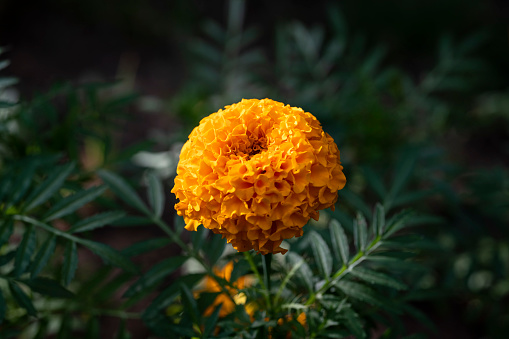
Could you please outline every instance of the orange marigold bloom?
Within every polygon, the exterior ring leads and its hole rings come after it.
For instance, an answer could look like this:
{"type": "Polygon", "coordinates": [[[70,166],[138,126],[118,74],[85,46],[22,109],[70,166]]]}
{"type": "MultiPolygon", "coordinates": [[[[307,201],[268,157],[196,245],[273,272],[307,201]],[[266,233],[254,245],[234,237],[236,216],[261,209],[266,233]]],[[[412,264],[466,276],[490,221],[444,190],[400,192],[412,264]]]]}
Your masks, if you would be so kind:
{"type": "Polygon", "coordinates": [[[231,105],[203,119],[191,133],[181,152],[173,191],[180,202],[175,205],[178,214],[184,217],[187,230],[194,231],[200,224],[216,233],[221,234],[239,251],[255,250],[263,254],[287,252],[279,246],[284,239],[302,236],[304,225],[312,218],[318,221],[318,209],[333,208],[337,198],[337,191],[344,187],[346,180],[340,162],[340,153],[332,137],[324,132],[319,122],[313,115],[298,108],[268,99],[244,99],[239,103],[231,105]]]}
{"type": "MultiPolygon", "coordinates": [[[[238,278],[234,284],[235,289],[228,287],[228,291],[235,301],[235,304],[229,296],[224,293],[219,294],[214,301],[215,302],[205,310],[204,316],[207,317],[211,315],[218,304],[223,304],[219,313],[219,317],[224,317],[234,311],[236,304],[241,304],[245,303],[245,296],[237,291],[243,289],[252,283],[251,282],[248,276],[243,276],[238,278]]],[[[214,274],[223,279],[230,281],[234,265],[233,261],[230,261],[221,269],[214,267],[214,274]]],[[[214,278],[207,276],[204,282],[203,291],[210,292],[222,292],[221,286],[219,284],[214,278]]]]}

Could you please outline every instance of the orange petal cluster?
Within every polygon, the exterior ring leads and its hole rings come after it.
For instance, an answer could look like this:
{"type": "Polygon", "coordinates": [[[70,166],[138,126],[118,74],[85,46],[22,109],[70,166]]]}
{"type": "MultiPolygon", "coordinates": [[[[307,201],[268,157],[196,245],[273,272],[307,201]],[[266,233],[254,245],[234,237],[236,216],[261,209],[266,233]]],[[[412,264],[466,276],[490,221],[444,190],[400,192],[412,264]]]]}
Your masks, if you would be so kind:
{"type": "MultiPolygon", "coordinates": [[[[241,304],[242,299],[237,302],[237,299],[241,299],[246,296],[240,295],[239,294],[238,290],[244,289],[252,283],[251,279],[247,276],[241,276],[233,283],[234,288],[227,287],[230,294],[236,302],[235,304],[228,295],[224,293],[219,294],[214,301],[205,311],[204,316],[206,317],[210,316],[218,305],[223,304],[219,313],[219,317],[224,317],[233,312],[236,304],[241,304]]],[[[222,268],[213,267],[215,275],[228,281],[230,281],[234,265],[233,261],[230,261],[222,268]]],[[[221,286],[213,277],[207,276],[204,281],[203,292],[222,292],[221,286]]]]}
{"type": "Polygon", "coordinates": [[[222,234],[233,247],[241,252],[253,249],[262,254],[287,252],[279,246],[284,239],[302,236],[304,225],[312,218],[318,221],[318,209],[333,208],[337,198],[337,191],[344,187],[346,179],[342,171],[339,150],[331,136],[324,132],[318,120],[311,114],[301,109],[268,99],[245,99],[240,102],[229,106],[203,119],[190,135],[181,152],[173,192],[179,201],[175,206],[178,214],[184,217],[187,230],[194,231],[200,224],[218,234],[222,234]]]}

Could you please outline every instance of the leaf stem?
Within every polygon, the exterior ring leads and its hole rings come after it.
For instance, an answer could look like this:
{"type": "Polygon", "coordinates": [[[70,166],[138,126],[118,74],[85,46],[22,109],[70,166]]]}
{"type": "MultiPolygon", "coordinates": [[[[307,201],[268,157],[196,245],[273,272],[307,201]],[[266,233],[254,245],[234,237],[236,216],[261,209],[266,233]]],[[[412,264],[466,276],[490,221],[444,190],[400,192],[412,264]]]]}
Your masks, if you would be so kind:
{"type": "Polygon", "coordinates": [[[354,269],[358,265],[364,261],[367,257],[370,254],[378,248],[381,244],[381,237],[377,236],[372,242],[365,251],[361,251],[356,254],[348,264],[344,265],[333,275],[331,279],[325,282],[322,286],[316,293],[312,294],[305,304],[307,306],[311,305],[316,299],[316,296],[320,296],[331,287],[335,285],[339,280],[354,269]]]}

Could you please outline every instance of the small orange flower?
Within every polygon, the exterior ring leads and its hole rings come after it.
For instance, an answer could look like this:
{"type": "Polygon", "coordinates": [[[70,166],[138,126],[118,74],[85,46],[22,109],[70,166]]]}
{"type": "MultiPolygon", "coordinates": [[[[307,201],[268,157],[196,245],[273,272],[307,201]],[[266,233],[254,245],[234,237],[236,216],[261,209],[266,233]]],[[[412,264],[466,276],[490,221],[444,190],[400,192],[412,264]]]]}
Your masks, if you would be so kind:
{"type": "MultiPolygon", "coordinates": [[[[216,298],[213,304],[208,307],[203,315],[206,317],[210,316],[213,312],[217,305],[222,304],[221,311],[220,309],[219,317],[224,317],[234,311],[236,305],[227,294],[221,293],[216,298]]],[[[241,276],[236,281],[233,288],[228,287],[229,292],[237,304],[244,304],[243,295],[239,295],[238,289],[239,290],[243,289],[250,284],[250,280],[248,276],[241,276]]],[[[226,281],[230,281],[234,265],[233,261],[230,261],[221,269],[214,267],[214,274],[221,278],[225,279],[226,281]]],[[[205,279],[203,289],[204,292],[222,292],[221,286],[214,278],[207,276],[205,279]]]]}
{"type": "Polygon", "coordinates": [[[298,108],[268,99],[251,99],[229,106],[203,119],[190,135],[181,152],[173,192],[180,202],[175,205],[178,214],[184,217],[187,230],[194,231],[200,224],[216,233],[221,234],[239,251],[255,250],[263,254],[287,252],[279,246],[283,240],[302,235],[304,225],[312,218],[318,220],[320,209],[333,208],[337,198],[337,191],[343,188],[346,182],[340,161],[340,153],[332,137],[324,132],[319,122],[313,115],[298,108]]]}

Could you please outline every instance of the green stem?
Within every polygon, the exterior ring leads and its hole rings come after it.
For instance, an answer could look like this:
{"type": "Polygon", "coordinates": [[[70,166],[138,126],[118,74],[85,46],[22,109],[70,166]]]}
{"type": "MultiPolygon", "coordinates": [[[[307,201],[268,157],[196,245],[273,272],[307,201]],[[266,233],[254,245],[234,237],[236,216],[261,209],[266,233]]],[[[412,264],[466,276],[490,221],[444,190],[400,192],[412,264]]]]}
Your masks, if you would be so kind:
{"type": "Polygon", "coordinates": [[[271,293],[271,271],[272,253],[268,253],[270,254],[262,255],[262,264],[264,276],[264,283],[266,287],[267,295],[267,304],[268,310],[270,315],[273,316],[273,311],[271,293]]]}
{"type": "Polygon", "coordinates": [[[333,275],[331,279],[326,282],[316,293],[312,294],[305,304],[307,306],[311,305],[316,299],[316,295],[321,295],[331,287],[335,285],[341,278],[350,272],[367,258],[369,254],[376,250],[381,244],[381,237],[379,236],[373,240],[373,241],[368,247],[365,252],[361,252],[357,253],[355,257],[348,263],[344,265],[333,275]]]}
{"type": "MultiPolygon", "coordinates": [[[[225,280],[218,277],[213,271],[212,267],[210,267],[202,256],[195,250],[190,246],[183,242],[171,228],[163,221],[159,218],[151,216],[151,221],[161,228],[174,242],[182,248],[182,250],[199,262],[201,266],[205,269],[206,273],[211,277],[219,284],[221,288],[223,293],[227,295],[231,301],[235,304],[235,301],[229,290],[227,288],[224,282],[225,280]]],[[[230,283],[229,287],[234,288],[230,283]]]]}

